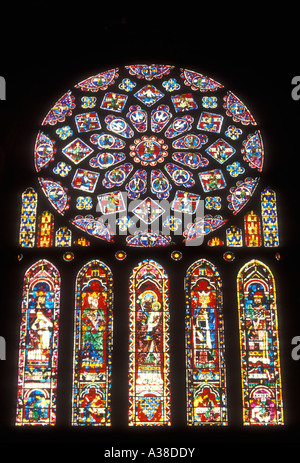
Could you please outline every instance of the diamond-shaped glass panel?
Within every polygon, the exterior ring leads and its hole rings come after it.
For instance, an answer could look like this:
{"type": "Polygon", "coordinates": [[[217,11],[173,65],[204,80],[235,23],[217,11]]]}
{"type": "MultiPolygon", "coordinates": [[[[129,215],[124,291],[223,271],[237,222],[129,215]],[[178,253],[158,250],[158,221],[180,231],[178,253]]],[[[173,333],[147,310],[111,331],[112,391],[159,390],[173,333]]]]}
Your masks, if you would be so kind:
{"type": "Polygon", "coordinates": [[[151,224],[153,222],[165,212],[165,210],[157,203],[150,198],[148,197],[143,201],[135,208],[134,208],[132,212],[141,220],[145,223],[147,224],[151,224]]]}
{"type": "Polygon", "coordinates": [[[76,138],[64,148],[62,150],[63,153],[72,161],[76,164],[80,163],[80,162],[93,152],[93,149],[91,148],[79,138],[76,138]]]}
{"type": "Polygon", "coordinates": [[[154,104],[164,96],[164,94],[159,91],[155,86],[149,84],[145,86],[137,92],[135,94],[136,98],[138,98],[141,102],[150,107],[154,104]]]}
{"type": "Polygon", "coordinates": [[[220,138],[216,141],[210,146],[206,150],[206,152],[222,165],[229,157],[230,157],[235,153],[235,149],[228,143],[224,140],[220,138]]]}

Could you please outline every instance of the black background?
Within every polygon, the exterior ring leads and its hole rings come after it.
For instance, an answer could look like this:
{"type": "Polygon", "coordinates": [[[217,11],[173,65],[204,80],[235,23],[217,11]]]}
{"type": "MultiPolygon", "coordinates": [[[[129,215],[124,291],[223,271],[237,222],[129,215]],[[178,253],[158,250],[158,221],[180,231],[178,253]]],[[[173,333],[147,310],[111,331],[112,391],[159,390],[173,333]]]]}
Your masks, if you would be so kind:
{"type": "MultiPolygon", "coordinates": [[[[163,13],[158,6],[139,3],[138,10],[118,9],[79,5],[65,10],[46,7],[41,11],[24,9],[7,14],[7,30],[1,37],[0,73],[7,81],[6,101],[0,101],[1,235],[1,280],[0,335],[6,339],[6,360],[0,362],[0,443],[84,443],[97,444],[97,448],[147,448],[156,446],[195,447],[198,455],[205,444],[220,443],[296,443],[300,428],[300,363],[291,358],[292,338],[300,335],[298,286],[299,282],[299,157],[298,144],[300,117],[300,101],[294,101],[291,96],[293,76],[300,75],[300,61],[297,57],[297,25],[292,21],[293,11],[262,11],[252,3],[239,10],[233,6],[217,7],[211,4],[204,12],[203,6],[181,5],[163,13]],[[185,424],[185,378],[180,371],[184,371],[184,346],[180,349],[178,339],[183,339],[184,311],[174,319],[171,329],[171,348],[178,351],[172,367],[172,426],[167,429],[127,428],[127,363],[123,361],[127,335],[127,284],[130,271],[134,265],[150,255],[144,250],[130,250],[130,258],[120,263],[111,257],[117,249],[110,245],[101,248],[101,260],[108,262],[115,278],[115,304],[116,312],[115,339],[121,339],[114,347],[113,399],[113,426],[109,429],[75,429],[68,425],[71,409],[70,398],[72,358],[72,335],[74,296],[73,291],[75,275],[82,265],[95,256],[95,250],[78,250],[74,264],[66,263],[51,250],[43,250],[43,256],[57,266],[64,278],[60,304],[67,309],[61,315],[61,325],[65,327],[60,336],[57,418],[57,425],[51,429],[19,428],[14,427],[21,294],[24,272],[39,257],[39,252],[28,253],[22,262],[17,262],[20,195],[31,184],[34,171],[32,156],[36,135],[41,119],[63,93],[77,82],[101,71],[129,64],[172,64],[195,70],[220,82],[238,96],[254,113],[263,133],[265,150],[264,182],[278,193],[281,261],[277,262],[272,251],[243,249],[233,263],[225,263],[220,252],[213,249],[199,251],[197,255],[213,261],[223,277],[225,331],[227,354],[229,426],[225,428],[188,428],[185,424]],[[262,260],[274,271],[277,285],[285,426],[275,427],[242,427],[239,351],[237,309],[235,285],[236,276],[242,264],[255,257],[262,260]]],[[[188,249],[181,263],[170,261],[169,250],[151,251],[151,257],[161,262],[172,279],[171,302],[184,306],[183,291],[175,291],[181,287],[185,271],[195,259],[195,249],[188,249]]]]}

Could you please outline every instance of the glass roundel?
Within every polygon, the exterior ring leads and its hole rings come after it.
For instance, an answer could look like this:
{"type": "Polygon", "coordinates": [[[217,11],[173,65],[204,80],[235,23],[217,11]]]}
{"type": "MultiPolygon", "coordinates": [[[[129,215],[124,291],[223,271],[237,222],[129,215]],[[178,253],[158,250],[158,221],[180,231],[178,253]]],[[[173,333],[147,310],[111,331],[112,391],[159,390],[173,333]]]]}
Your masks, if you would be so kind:
{"type": "Polygon", "coordinates": [[[259,126],[246,104],[236,95],[212,78],[195,71],[169,65],[130,65],[108,70],[82,80],[61,96],[45,116],[37,135],[34,152],[34,160],[39,182],[52,207],[75,227],[90,236],[112,242],[121,241],[129,246],[164,246],[205,236],[227,223],[244,207],[255,191],[263,168],[264,148],[259,126]]]}

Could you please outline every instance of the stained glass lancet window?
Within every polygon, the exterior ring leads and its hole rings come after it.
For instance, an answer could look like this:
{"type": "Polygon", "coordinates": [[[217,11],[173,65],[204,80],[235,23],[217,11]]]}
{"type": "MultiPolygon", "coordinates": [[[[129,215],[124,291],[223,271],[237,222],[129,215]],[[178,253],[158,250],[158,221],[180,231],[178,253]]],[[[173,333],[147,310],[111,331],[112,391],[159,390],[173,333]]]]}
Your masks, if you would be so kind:
{"type": "Polygon", "coordinates": [[[245,238],[246,246],[251,247],[257,247],[261,246],[261,239],[260,220],[258,214],[257,214],[252,211],[250,211],[250,212],[246,214],[244,218],[245,230],[245,238]]]}
{"type": "Polygon", "coordinates": [[[279,246],[279,240],[278,221],[277,212],[276,193],[271,189],[267,187],[262,191],[261,196],[261,212],[262,216],[263,238],[265,247],[274,247],[279,246]]]}
{"type": "Polygon", "coordinates": [[[283,424],[283,413],[279,346],[277,314],[276,291],[274,278],[269,268],[260,261],[252,260],[241,268],[237,280],[239,317],[242,384],[243,404],[243,421],[245,425],[278,425],[283,424]]]}
{"type": "Polygon", "coordinates": [[[78,274],[76,284],[75,332],[74,345],[73,388],[73,408],[72,425],[110,426],[111,422],[111,367],[113,324],[113,278],[110,269],[103,263],[97,260],[93,260],[85,265],[78,274]]]}
{"type": "Polygon", "coordinates": [[[58,271],[50,262],[42,259],[28,269],[24,279],[22,309],[22,317],[20,331],[19,366],[18,383],[18,393],[16,425],[54,425],[56,421],[56,399],[58,352],[58,337],[60,302],[60,276],[58,271]]]}
{"type": "Polygon", "coordinates": [[[53,239],[54,219],[53,214],[48,211],[44,211],[38,218],[38,229],[37,246],[40,247],[51,247],[53,244],[53,239]]]}
{"type": "Polygon", "coordinates": [[[130,279],[130,314],[129,367],[129,425],[170,425],[170,385],[169,372],[170,368],[169,345],[169,312],[168,277],[162,266],[153,260],[147,259],[133,269],[130,279]]]}
{"type": "Polygon", "coordinates": [[[188,425],[227,425],[227,402],[225,365],[224,352],[225,348],[224,341],[224,329],[222,309],[223,305],[220,275],[215,266],[205,259],[197,260],[188,270],[185,281],[186,309],[186,355],[187,377],[187,419],[188,425]]]}
{"type": "Polygon", "coordinates": [[[19,243],[22,247],[34,247],[35,243],[36,216],[37,202],[37,194],[34,189],[30,187],[26,189],[22,195],[22,199],[21,218],[20,222],[19,243]]]}

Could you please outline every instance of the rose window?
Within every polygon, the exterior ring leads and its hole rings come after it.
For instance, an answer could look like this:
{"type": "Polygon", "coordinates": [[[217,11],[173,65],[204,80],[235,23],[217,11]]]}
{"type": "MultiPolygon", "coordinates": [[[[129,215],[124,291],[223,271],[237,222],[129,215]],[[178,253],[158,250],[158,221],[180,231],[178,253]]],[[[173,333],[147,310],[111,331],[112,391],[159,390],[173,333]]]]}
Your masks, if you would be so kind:
{"type": "Polygon", "coordinates": [[[131,65],[102,72],[97,75],[86,78],[67,91],[50,109],[42,123],[36,139],[34,154],[35,166],[40,184],[52,207],[67,220],[70,227],[79,230],[88,238],[123,243],[129,246],[163,246],[207,236],[225,224],[229,225],[232,218],[241,211],[254,193],[262,171],[264,154],[261,134],[258,125],[247,106],[233,93],[217,81],[198,72],[167,65],[131,65]]]}

